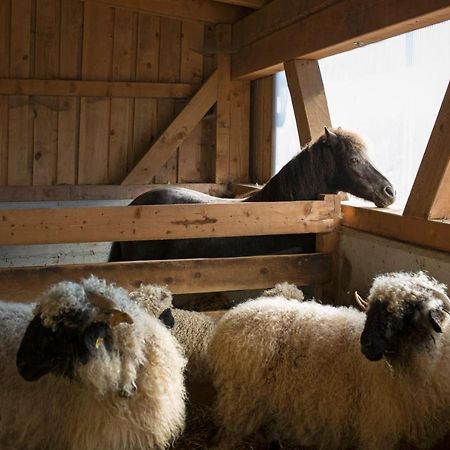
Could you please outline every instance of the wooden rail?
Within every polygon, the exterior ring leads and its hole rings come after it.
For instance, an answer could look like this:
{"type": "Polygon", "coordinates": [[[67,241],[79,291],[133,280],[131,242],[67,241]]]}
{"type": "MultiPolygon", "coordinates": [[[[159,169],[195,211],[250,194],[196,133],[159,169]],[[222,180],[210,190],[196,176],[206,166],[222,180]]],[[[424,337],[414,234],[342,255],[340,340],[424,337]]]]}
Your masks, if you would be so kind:
{"type": "Polygon", "coordinates": [[[337,224],[338,213],[333,196],[326,196],[324,201],[249,203],[235,202],[231,203],[142,206],[27,209],[0,210],[0,245],[15,245],[89,242],[153,240],[187,238],[264,235],[298,233],[319,233],[332,231],[337,224]]]}
{"type": "Polygon", "coordinates": [[[15,301],[29,301],[35,298],[53,283],[64,281],[78,281],[93,274],[128,289],[137,288],[142,283],[166,284],[173,293],[195,293],[268,288],[281,281],[287,281],[300,285],[306,285],[329,282],[330,278],[330,256],[326,254],[301,254],[294,255],[257,256],[251,257],[149,261],[110,263],[0,269],[0,284],[2,288],[2,298],[15,301]]]}

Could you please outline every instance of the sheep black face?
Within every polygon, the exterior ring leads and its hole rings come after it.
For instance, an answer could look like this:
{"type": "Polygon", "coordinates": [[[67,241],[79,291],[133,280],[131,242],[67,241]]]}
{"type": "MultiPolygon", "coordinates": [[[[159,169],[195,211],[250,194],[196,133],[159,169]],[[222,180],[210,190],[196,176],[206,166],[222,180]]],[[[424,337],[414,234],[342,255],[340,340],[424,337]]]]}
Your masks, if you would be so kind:
{"type": "Polygon", "coordinates": [[[413,353],[427,348],[435,342],[434,333],[441,333],[443,325],[446,319],[446,315],[443,303],[436,299],[420,299],[414,298],[409,301],[405,299],[399,304],[392,305],[389,301],[375,300],[369,303],[365,326],[361,336],[361,350],[365,357],[371,361],[377,361],[384,358],[391,363],[404,363],[408,361],[413,353]]]}
{"type": "Polygon", "coordinates": [[[35,316],[28,326],[17,353],[16,364],[20,374],[26,381],[34,381],[51,372],[55,374],[72,378],[76,364],[86,364],[95,356],[100,345],[104,345],[108,352],[112,350],[111,327],[104,321],[92,322],[88,312],[73,311],[64,313],[64,319],[58,322],[55,329],[43,325],[40,315],[35,316]]]}

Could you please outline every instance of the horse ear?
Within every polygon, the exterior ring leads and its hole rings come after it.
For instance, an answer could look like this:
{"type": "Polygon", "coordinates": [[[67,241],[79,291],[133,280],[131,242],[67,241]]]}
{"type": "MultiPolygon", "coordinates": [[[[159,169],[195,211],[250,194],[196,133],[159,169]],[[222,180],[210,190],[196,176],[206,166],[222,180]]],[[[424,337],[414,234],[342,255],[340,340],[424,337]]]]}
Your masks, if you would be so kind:
{"type": "Polygon", "coordinates": [[[331,131],[325,126],[324,125],[325,134],[326,138],[329,143],[333,145],[337,143],[338,141],[338,137],[335,133],[331,131]]]}

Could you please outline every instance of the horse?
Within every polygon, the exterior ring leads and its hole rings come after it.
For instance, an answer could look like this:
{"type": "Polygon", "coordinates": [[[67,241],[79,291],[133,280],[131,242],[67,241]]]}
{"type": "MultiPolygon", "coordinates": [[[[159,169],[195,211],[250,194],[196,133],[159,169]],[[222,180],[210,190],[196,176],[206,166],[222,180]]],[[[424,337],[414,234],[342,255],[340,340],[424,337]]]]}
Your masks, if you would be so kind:
{"type": "MultiPolygon", "coordinates": [[[[265,202],[311,200],[316,200],[320,194],[335,194],[342,191],[373,202],[378,207],[387,207],[395,201],[395,192],[392,185],[372,164],[368,158],[365,142],[357,134],[340,128],[330,130],[325,127],[324,133],[315,141],[307,145],[259,190],[242,199],[224,199],[180,187],[160,187],[142,194],[132,201],[130,205],[150,205],[243,202],[265,202]]],[[[313,252],[315,244],[314,235],[289,234],[284,235],[180,239],[161,241],[114,242],[109,257],[109,261],[118,261],[227,257],[273,254],[305,253],[313,252]]]]}

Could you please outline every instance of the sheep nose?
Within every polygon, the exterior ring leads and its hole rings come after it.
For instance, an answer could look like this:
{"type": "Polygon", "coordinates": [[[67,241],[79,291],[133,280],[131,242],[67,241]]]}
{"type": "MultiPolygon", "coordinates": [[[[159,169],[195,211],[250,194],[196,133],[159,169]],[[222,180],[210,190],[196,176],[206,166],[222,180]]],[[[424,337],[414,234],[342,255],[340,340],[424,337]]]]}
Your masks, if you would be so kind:
{"type": "Polygon", "coordinates": [[[373,344],[374,343],[366,343],[361,345],[361,350],[363,354],[368,360],[373,361],[378,361],[382,359],[383,357],[383,350],[378,348],[378,346],[373,344]]]}
{"type": "Polygon", "coordinates": [[[384,193],[389,197],[394,198],[395,196],[395,192],[391,186],[387,185],[384,189],[384,193]]]}

